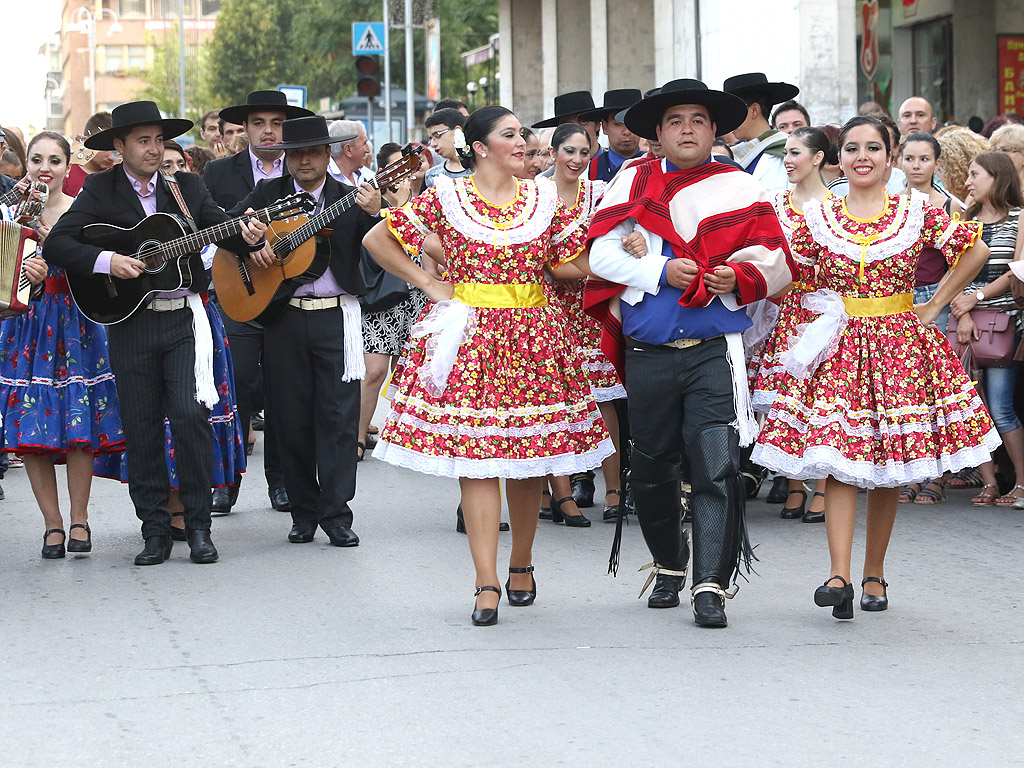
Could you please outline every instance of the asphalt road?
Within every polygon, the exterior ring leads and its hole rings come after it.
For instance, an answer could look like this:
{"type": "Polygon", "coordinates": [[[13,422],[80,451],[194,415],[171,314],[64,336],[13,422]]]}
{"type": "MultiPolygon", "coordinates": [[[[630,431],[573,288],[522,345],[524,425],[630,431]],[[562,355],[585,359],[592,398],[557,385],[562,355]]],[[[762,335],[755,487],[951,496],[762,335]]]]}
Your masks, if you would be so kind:
{"type": "MultiPolygon", "coordinates": [[[[636,596],[646,576],[635,571],[649,559],[636,523],[625,529],[619,578],[605,574],[613,527],[599,522],[589,529],[569,529],[542,520],[535,553],[539,595],[533,608],[501,608],[497,627],[471,627],[473,575],[466,539],[454,531],[457,483],[396,469],[370,457],[360,467],[355,528],[363,543],[356,549],[333,549],[321,533],[312,545],[287,544],[290,518],[268,507],[259,444],[234,514],[213,521],[220,563],[195,566],[182,543],[162,566],[138,568],[131,563],[142,542],[125,486],[97,479],[91,506],[94,553],[52,562],[39,559],[43,525],[23,470],[12,470],[3,482],[7,500],[0,502],[0,766],[375,766],[379,765],[996,766],[1022,764],[1024,652],[1022,511],[971,507],[965,490],[938,507],[903,505],[887,562],[891,610],[840,623],[812,603],[812,591],[829,575],[824,526],[780,520],[776,507],[757,500],[748,507],[759,571],[727,607],[731,626],[724,630],[697,629],[688,606],[655,612],[636,596]]],[[[511,539],[502,533],[500,557],[506,557],[511,539]]],[[[863,553],[863,529],[855,545],[855,562],[863,553]]]]}

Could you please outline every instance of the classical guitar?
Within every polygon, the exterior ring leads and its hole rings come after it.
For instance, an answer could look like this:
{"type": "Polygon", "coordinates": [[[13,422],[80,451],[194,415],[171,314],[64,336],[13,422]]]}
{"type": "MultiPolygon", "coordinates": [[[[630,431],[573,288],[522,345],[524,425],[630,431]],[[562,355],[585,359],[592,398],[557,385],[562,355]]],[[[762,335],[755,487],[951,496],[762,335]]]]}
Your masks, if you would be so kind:
{"type": "Polygon", "coordinates": [[[97,324],[111,325],[125,320],[142,307],[154,293],[188,288],[200,277],[191,270],[202,268],[189,261],[206,245],[240,233],[243,222],[255,217],[266,223],[304,211],[311,212],[315,206],[314,200],[306,192],[288,196],[261,210],[197,231],[191,221],[175,214],[159,212],[147,217],[131,228],[98,223],[84,226],[81,237],[83,242],[131,256],[146,263],[146,268],[138,278],[125,279],[103,274],[84,275],[68,273],[67,277],[71,293],[81,312],[97,324]]]}
{"type": "MultiPolygon", "coordinates": [[[[330,243],[325,237],[315,237],[323,228],[356,203],[356,191],[352,191],[311,218],[301,215],[277,221],[268,228],[267,239],[275,254],[275,263],[267,269],[253,264],[247,256],[240,257],[222,247],[216,251],[211,272],[218,299],[224,312],[236,322],[256,321],[261,324],[273,322],[281,313],[298,286],[315,280],[324,274],[330,261],[330,243]]],[[[420,165],[418,154],[422,149],[406,147],[402,158],[382,169],[370,183],[378,189],[390,186],[416,171],[420,165]]]]}

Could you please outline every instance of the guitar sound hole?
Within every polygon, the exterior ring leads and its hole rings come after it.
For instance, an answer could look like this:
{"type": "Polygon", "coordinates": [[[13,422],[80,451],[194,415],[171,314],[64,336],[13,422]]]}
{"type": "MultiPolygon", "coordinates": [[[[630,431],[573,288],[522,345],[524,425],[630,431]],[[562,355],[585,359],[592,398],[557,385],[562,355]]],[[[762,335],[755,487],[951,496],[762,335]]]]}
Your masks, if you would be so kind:
{"type": "Polygon", "coordinates": [[[156,266],[152,266],[153,259],[160,259],[163,253],[162,249],[163,243],[157,240],[145,241],[136,253],[143,253],[152,252],[143,260],[147,265],[145,271],[152,274],[162,271],[166,266],[168,262],[160,261],[156,266]]]}

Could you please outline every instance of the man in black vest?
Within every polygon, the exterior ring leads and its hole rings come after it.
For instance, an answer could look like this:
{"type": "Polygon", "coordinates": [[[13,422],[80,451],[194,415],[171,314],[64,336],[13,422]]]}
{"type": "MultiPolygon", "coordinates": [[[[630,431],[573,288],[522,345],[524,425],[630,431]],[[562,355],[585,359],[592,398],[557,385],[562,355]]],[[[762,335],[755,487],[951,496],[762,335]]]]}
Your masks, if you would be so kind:
{"type": "MultiPolygon", "coordinates": [[[[285,119],[313,115],[309,110],[288,104],[284,93],[277,91],[254,91],[248,95],[246,104],[229,107],[220,112],[220,117],[227,122],[244,125],[250,142],[247,150],[207,163],[203,179],[213,198],[224,210],[230,211],[251,192],[258,180],[281,177],[284,172],[283,150],[265,148],[281,142],[281,125],[285,119]]],[[[263,328],[257,324],[236,322],[221,311],[231,347],[239,422],[247,440],[252,415],[258,411],[263,389],[259,365],[264,343],[263,328]]],[[[278,442],[273,432],[268,428],[264,433],[264,466],[270,500],[274,510],[289,511],[289,501],[281,471],[278,442]]],[[[212,506],[213,514],[228,514],[237,499],[242,475],[236,473],[234,486],[216,489],[213,494],[212,506]]],[[[264,402],[264,409],[273,406],[264,402]]]]}
{"type": "MultiPolygon", "coordinates": [[[[360,188],[354,205],[324,224],[333,230],[329,237],[330,261],[324,275],[300,287],[279,319],[265,326],[264,354],[270,426],[280,441],[282,466],[294,523],[287,539],[294,543],[311,543],[319,524],[335,547],[357,546],[360,540],[352,530],[353,515],[348,503],[355,495],[360,385],[364,373],[358,296],[366,292],[358,269],[362,237],[373,227],[381,202],[380,194],[365,182],[360,188]]],[[[354,190],[326,174],[330,158],[329,144],[354,138],[330,136],[323,116],[288,119],[283,124],[283,142],[276,147],[284,150],[288,176],[261,181],[238,208],[261,207],[296,191],[304,191],[316,198],[318,214],[354,190]]],[[[272,263],[273,254],[268,247],[253,256],[253,262],[265,267],[272,263]]]]}
{"type": "MultiPolygon", "coordinates": [[[[172,547],[168,502],[170,486],[164,455],[164,417],[168,417],[174,441],[190,556],[197,563],[214,563],[219,557],[210,537],[210,513],[213,454],[209,414],[218,397],[212,378],[212,334],[199,294],[209,284],[199,254],[188,257],[194,281],[189,288],[157,294],[125,320],[108,328],[110,362],[116,377],[120,412],[126,439],[130,494],[141,522],[146,547],[135,559],[135,565],[156,565],[168,558],[172,547]]],[[[146,265],[139,259],[83,242],[83,227],[102,222],[129,229],[157,211],[184,217],[183,206],[200,229],[228,221],[228,215],[216,205],[198,176],[182,172],[175,174],[183,202],[176,201],[169,184],[158,171],[163,160],[163,141],[186,133],[193,125],[188,119],[163,119],[155,102],[143,101],[121,105],[113,110],[112,127],[89,137],[84,144],[91,149],[118,151],[123,164],[86,177],[81,193],[46,238],[43,258],[75,275],[109,274],[122,279],[138,278],[146,265]]],[[[242,234],[217,242],[232,251],[246,253],[262,241],[266,226],[253,218],[242,226],[242,234]]]]}

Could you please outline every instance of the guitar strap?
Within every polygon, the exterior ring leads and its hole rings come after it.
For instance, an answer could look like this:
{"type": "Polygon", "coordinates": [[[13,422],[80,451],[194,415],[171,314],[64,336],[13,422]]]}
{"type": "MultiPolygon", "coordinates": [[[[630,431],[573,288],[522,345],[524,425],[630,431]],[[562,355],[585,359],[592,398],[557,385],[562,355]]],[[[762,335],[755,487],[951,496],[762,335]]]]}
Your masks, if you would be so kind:
{"type": "Polygon", "coordinates": [[[193,217],[181,193],[180,188],[176,179],[173,175],[167,174],[161,174],[161,176],[169,188],[180,209],[187,219],[194,221],[193,217]]]}

